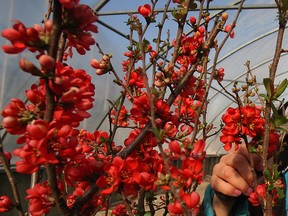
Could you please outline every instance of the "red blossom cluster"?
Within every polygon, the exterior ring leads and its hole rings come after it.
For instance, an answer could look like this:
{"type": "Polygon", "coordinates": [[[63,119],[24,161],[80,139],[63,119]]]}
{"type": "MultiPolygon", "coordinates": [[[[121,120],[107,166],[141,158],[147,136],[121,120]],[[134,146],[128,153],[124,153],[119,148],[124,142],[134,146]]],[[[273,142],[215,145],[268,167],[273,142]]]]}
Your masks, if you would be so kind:
{"type": "Polygon", "coordinates": [[[3,196],[0,196],[0,213],[9,211],[13,206],[13,203],[9,197],[5,195],[1,195],[3,196]]]}
{"type": "MultiPolygon", "coordinates": [[[[206,54],[205,40],[208,33],[204,27],[196,25],[197,21],[195,17],[189,18],[194,31],[191,35],[180,34],[180,40],[173,40],[172,47],[180,47],[172,56],[176,60],[168,65],[160,60],[159,51],[168,45],[161,42],[153,48],[149,41],[144,39],[138,44],[134,42],[124,54],[125,60],[121,63],[125,74],[123,80],[117,82],[122,88],[123,97],[130,105],[118,102],[114,104],[108,116],[111,121],[109,132],[96,130],[92,133],[78,128],[84,119],[90,117],[88,110],[93,107],[95,87],[92,83],[92,79],[83,69],[75,69],[61,62],[68,56],[73,57],[72,47],[76,48],[77,52],[83,56],[95,42],[90,32],[97,33],[97,26],[93,23],[97,21],[97,17],[89,6],[80,4],[78,0],[60,0],[62,13],[61,36],[66,44],[62,48],[62,56],[48,56],[49,39],[51,38],[52,21],[46,21],[44,29],[38,26],[27,28],[19,21],[10,29],[2,31],[2,35],[11,41],[11,46],[3,46],[3,50],[8,53],[19,53],[27,47],[31,52],[39,51],[38,59],[39,67],[24,59],[20,59],[20,68],[24,71],[39,77],[39,83],[33,85],[26,92],[28,103],[15,98],[2,111],[3,120],[2,125],[9,133],[22,136],[16,142],[20,145],[13,153],[22,160],[16,161],[16,171],[20,173],[31,174],[43,167],[49,168],[48,164],[55,166],[55,173],[60,193],[66,200],[67,207],[73,212],[80,199],[89,197],[79,210],[83,216],[109,208],[109,198],[112,194],[119,193],[130,203],[143,192],[154,197],[157,189],[177,191],[172,196],[165,198],[165,206],[171,215],[183,215],[185,210],[180,203],[185,203],[190,215],[198,214],[200,198],[194,187],[203,181],[203,164],[207,134],[202,137],[196,135],[201,129],[200,117],[205,113],[206,81],[203,75],[202,59],[206,54]],[[118,127],[126,128],[130,131],[123,144],[113,141],[118,127]],[[144,64],[138,64],[146,59],[154,66],[155,71],[150,75],[144,64]],[[122,151],[133,146],[133,150],[126,156],[121,155],[122,151]],[[184,79],[186,83],[178,92],[178,87],[182,85],[184,79]],[[167,98],[164,93],[172,93],[167,98]],[[51,116],[46,114],[52,110],[51,116]],[[138,138],[139,144],[134,145],[138,138]]],[[[243,135],[255,137],[263,131],[263,120],[260,115],[260,110],[253,107],[245,107],[240,111],[231,107],[223,119],[225,125],[222,138],[227,149],[243,135]]],[[[27,190],[30,215],[40,215],[48,213],[51,207],[57,202],[48,183],[44,181],[27,190]]],[[[110,60],[111,56],[103,54],[101,60],[92,59],[90,63],[98,75],[103,75],[113,70],[110,60]]],[[[113,208],[112,215],[129,215],[137,213],[136,206],[131,204],[132,210],[122,203],[113,208]]],[[[150,4],[138,7],[138,12],[150,23],[156,14],[150,4]]],[[[129,18],[131,29],[142,33],[142,24],[136,15],[129,18]]],[[[220,67],[213,78],[221,82],[224,76],[224,69],[220,67]]],[[[6,212],[12,204],[6,201],[6,212]]],[[[276,142],[276,135],[270,139],[276,142]]],[[[206,17],[207,24],[211,17],[206,17]]]]}
{"type": "Polygon", "coordinates": [[[9,54],[14,54],[22,52],[23,50],[27,48],[31,51],[33,52],[38,51],[42,54],[47,46],[47,41],[49,41],[49,39],[52,27],[52,23],[50,20],[46,21],[43,28],[39,25],[34,25],[33,27],[27,28],[22,22],[17,20],[13,26],[13,28],[6,29],[2,31],[2,36],[4,37],[11,42],[11,45],[2,45],[2,47],[3,51],[9,54]]]}
{"type": "Polygon", "coordinates": [[[144,17],[148,17],[151,13],[151,6],[148,4],[143,5],[145,6],[139,6],[138,9],[138,13],[142,15],[144,17]]]}
{"type": "Polygon", "coordinates": [[[67,45],[68,49],[68,57],[72,57],[73,54],[72,49],[74,47],[80,55],[84,55],[88,51],[90,50],[90,46],[95,44],[95,41],[92,36],[90,32],[97,33],[98,29],[96,25],[92,23],[97,22],[98,18],[94,13],[92,9],[87,5],[82,4],[78,4],[79,1],[70,1],[69,7],[66,7],[64,10],[63,24],[64,28],[64,32],[67,36],[68,41],[67,45]]]}
{"type": "Polygon", "coordinates": [[[276,190],[280,190],[284,188],[284,186],[283,182],[279,179],[275,182],[274,181],[274,186],[272,190],[270,189],[268,189],[268,185],[266,184],[261,184],[257,185],[256,189],[250,195],[248,199],[250,203],[254,206],[259,206],[265,199],[266,201],[266,194],[267,190],[268,190],[272,197],[272,205],[274,206],[276,203],[279,197],[278,191],[276,190]]]}
{"type": "Polygon", "coordinates": [[[49,212],[50,208],[54,206],[55,204],[54,199],[52,196],[50,188],[48,185],[47,181],[46,180],[43,184],[37,183],[33,188],[29,189],[25,192],[27,192],[26,200],[30,201],[29,202],[29,212],[33,215],[41,215],[46,214],[49,212]]]}
{"type": "Polygon", "coordinates": [[[43,120],[46,108],[45,96],[46,92],[45,80],[41,80],[38,85],[34,84],[26,92],[27,98],[32,103],[26,106],[20,99],[14,99],[6,106],[2,112],[3,119],[2,124],[7,131],[12,134],[24,134],[17,141],[18,144],[24,143],[25,145],[18,148],[14,151],[14,155],[23,159],[16,162],[16,170],[21,173],[32,173],[39,169],[40,166],[48,162],[55,164],[59,163],[59,155],[65,161],[69,158],[77,157],[78,153],[74,149],[78,143],[76,137],[77,131],[72,127],[77,127],[83,119],[91,115],[86,111],[93,107],[94,86],[91,82],[91,77],[87,75],[85,71],[80,69],[76,70],[69,66],[58,63],[56,67],[54,78],[49,80],[49,86],[55,95],[55,102],[54,115],[52,120],[49,124],[43,120]]]}
{"type": "Polygon", "coordinates": [[[222,117],[222,120],[225,124],[222,130],[222,134],[219,139],[224,143],[224,148],[226,151],[230,150],[233,143],[237,144],[236,145],[236,150],[239,144],[243,141],[241,141],[242,136],[248,136],[252,138],[263,135],[264,125],[264,119],[261,115],[261,110],[259,107],[247,105],[239,108],[228,108],[226,112],[222,117]]]}

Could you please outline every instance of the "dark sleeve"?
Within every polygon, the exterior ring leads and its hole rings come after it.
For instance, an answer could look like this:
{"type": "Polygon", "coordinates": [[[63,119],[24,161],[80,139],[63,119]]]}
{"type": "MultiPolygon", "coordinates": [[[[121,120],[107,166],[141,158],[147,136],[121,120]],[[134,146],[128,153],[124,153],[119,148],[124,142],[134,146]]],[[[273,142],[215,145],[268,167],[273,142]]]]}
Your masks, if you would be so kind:
{"type": "MultiPolygon", "coordinates": [[[[213,201],[213,198],[215,194],[214,190],[212,189],[210,185],[208,185],[205,192],[203,201],[202,206],[202,215],[207,216],[214,216],[214,210],[212,205],[213,201]]],[[[234,205],[232,210],[231,215],[236,216],[250,216],[248,202],[247,197],[243,196],[239,196],[241,197],[235,198],[237,199],[234,205]]]]}

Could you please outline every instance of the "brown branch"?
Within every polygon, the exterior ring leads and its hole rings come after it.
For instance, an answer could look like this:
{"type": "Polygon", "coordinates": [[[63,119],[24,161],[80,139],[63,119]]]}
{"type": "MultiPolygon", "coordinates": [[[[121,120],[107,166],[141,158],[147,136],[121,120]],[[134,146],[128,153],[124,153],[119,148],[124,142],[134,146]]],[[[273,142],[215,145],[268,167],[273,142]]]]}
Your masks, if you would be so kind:
{"type": "Polygon", "coordinates": [[[18,212],[18,215],[20,216],[24,216],[24,214],[19,192],[16,179],[11,170],[10,165],[6,158],[5,158],[3,146],[2,138],[0,135],[0,159],[1,163],[4,168],[6,175],[11,186],[15,202],[15,206],[18,212]]]}
{"type": "MultiPolygon", "coordinates": [[[[57,60],[57,55],[58,45],[62,29],[61,25],[62,21],[62,6],[59,2],[59,0],[53,0],[53,23],[50,40],[49,41],[49,46],[48,55],[57,60]]],[[[53,164],[46,163],[46,167],[48,179],[47,179],[57,206],[60,211],[61,211],[63,215],[70,215],[70,209],[67,207],[65,198],[62,195],[57,183],[56,168],[53,164]]],[[[49,87],[49,80],[47,79],[45,80],[46,88],[46,107],[44,119],[48,123],[52,121],[54,113],[54,108],[55,104],[54,99],[54,94],[49,87]]],[[[51,76],[55,73],[53,69],[49,72],[51,76]]]]}
{"type": "Polygon", "coordinates": [[[95,183],[94,181],[92,184],[91,182],[89,189],[84,192],[84,194],[76,199],[74,204],[71,210],[71,215],[76,216],[80,215],[81,208],[83,207],[85,203],[87,203],[98,190],[98,188],[95,183]]]}
{"type": "MultiPolygon", "coordinates": [[[[274,56],[272,63],[270,66],[269,71],[269,78],[271,79],[273,86],[274,84],[275,76],[282,51],[283,37],[284,37],[285,27],[287,22],[288,21],[280,17],[284,14],[283,13],[281,6],[275,1],[277,3],[279,14],[279,26],[274,56]]],[[[263,166],[264,170],[268,170],[268,165],[267,161],[268,151],[270,132],[270,124],[271,110],[272,102],[267,100],[266,101],[266,106],[264,112],[265,123],[264,126],[263,149],[263,166]]],[[[265,210],[264,215],[272,215],[272,199],[271,195],[267,189],[266,194],[266,201],[264,205],[265,207],[264,212],[265,210]]],[[[265,174],[263,179],[267,180],[265,174]]],[[[287,12],[286,10],[285,13],[287,12]]]]}

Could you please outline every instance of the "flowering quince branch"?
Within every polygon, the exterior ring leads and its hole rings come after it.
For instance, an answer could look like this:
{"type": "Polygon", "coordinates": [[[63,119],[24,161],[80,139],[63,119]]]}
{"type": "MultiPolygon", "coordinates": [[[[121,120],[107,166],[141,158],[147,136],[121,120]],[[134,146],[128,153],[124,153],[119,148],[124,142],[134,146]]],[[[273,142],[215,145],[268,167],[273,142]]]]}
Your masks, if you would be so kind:
{"type": "MultiPolygon", "coordinates": [[[[285,1],[275,0],[275,4],[276,3],[278,7],[279,17],[279,28],[278,32],[276,46],[273,61],[269,68],[269,77],[271,81],[272,85],[274,85],[274,81],[280,57],[282,50],[283,39],[287,21],[286,16],[286,15],[288,11],[287,5],[287,1],[285,4],[285,1]]],[[[268,170],[268,165],[266,160],[265,159],[268,155],[269,142],[270,138],[270,133],[271,129],[270,129],[271,107],[271,102],[268,97],[268,100],[266,100],[266,104],[264,112],[265,123],[264,127],[263,148],[263,166],[264,170],[268,170]]],[[[265,215],[272,215],[272,199],[273,199],[269,190],[267,190],[265,196],[264,205],[265,215]]],[[[264,179],[269,182],[269,180],[264,174],[264,179]]]]}
{"type": "MultiPolygon", "coordinates": [[[[235,25],[244,1],[241,1],[238,12],[232,23],[225,26],[228,16],[227,12],[214,18],[214,25],[210,26],[209,0],[204,11],[205,1],[200,1],[200,12],[197,20],[194,16],[187,19],[189,10],[198,6],[195,0],[168,0],[161,20],[158,26],[158,33],[152,43],[146,39],[151,23],[157,22],[156,1],[138,7],[139,15],[129,15],[128,22],[130,29],[130,45],[124,54],[125,58],[122,63],[124,78],[117,73],[111,62],[112,55],[106,55],[92,37],[91,32],[97,33],[97,28],[93,23],[97,21],[97,17],[88,6],[80,4],[80,0],[53,0],[43,27],[37,26],[28,29],[18,20],[12,28],[3,31],[2,35],[11,41],[11,45],[3,45],[3,50],[7,53],[19,53],[26,49],[33,52],[38,52],[39,67],[25,59],[21,59],[19,66],[23,71],[39,78],[39,84],[34,84],[25,94],[31,103],[27,105],[15,97],[2,112],[3,119],[2,124],[6,131],[14,135],[22,135],[16,142],[21,146],[12,152],[22,160],[16,161],[16,172],[34,174],[42,167],[46,167],[48,180],[37,181],[27,192],[26,198],[29,202],[29,215],[46,215],[55,204],[63,215],[91,215],[103,210],[114,215],[143,215],[147,213],[154,215],[157,209],[164,208],[165,214],[176,215],[195,215],[199,213],[200,195],[194,190],[203,180],[202,166],[205,155],[204,147],[211,129],[206,120],[208,109],[208,97],[212,82],[216,79],[219,83],[223,80],[224,68],[217,68],[218,55],[229,37],[233,38],[235,25]],[[85,71],[81,69],[75,69],[63,62],[73,57],[74,47],[79,54],[84,55],[96,43],[102,60],[91,59],[91,65],[97,75],[113,74],[116,79],[115,83],[122,88],[120,97],[114,102],[107,100],[112,106],[107,115],[110,124],[109,133],[97,129],[93,133],[77,129],[83,119],[91,116],[87,111],[93,107],[94,86],[85,71]],[[169,5],[173,3],[177,5],[172,15],[178,27],[174,40],[170,43],[170,32],[166,40],[162,40],[163,26],[167,23],[169,5]],[[120,127],[128,130],[129,134],[124,143],[125,147],[115,142],[114,138],[120,127]],[[123,202],[113,207],[109,200],[113,193],[120,193],[123,202]],[[156,189],[162,190],[167,195],[160,198],[164,201],[157,206],[154,202],[156,189]],[[211,48],[215,50],[212,69],[208,72],[207,66],[211,48]],[[218,47],[217,37],[222,31],[226,35],[218,47]],[[186,24],[192,28],[191,35],[183,33],[186,24]],[[49,20],[52,5],[53,7],[53,21],[49,20]],[[151,211],[145,210],[145,198],[151,211]],[[174,165],[175,160],[182,162],[179,167],[174,165]],[[135,32],[138,37],[138,41],[133,37],[135,32]],[[167,60],[170,53],[171,59],[167,60]],[[141,20],[145,22],[143,26],[141,20]]],[[[235,91],[238,108],[229,108],[222,118],[224,124],[221,140],[228,151],[233,143],[240,144],[242,138],[247,144],[260,150],[260,135],[263,139],[264,123],[260,108],[241,102],[239,94],[235,91]],[[247,137],[253,141],[248,143],[247,137]]],[[[281,189],[282,183],[277,180],[279,174],[266,171],[265,177],[275,186],[259,185],[250,200],[256,205],[259,197],[265,202],[263,192],[267,189],[274,195],[271,191],[281,189]]],[[[271,143],[278,139],[278,134],[269,129],[270,136],[268,149],[271,153],[271,143]]],[[[269,103],[278,98],[286,82],[277,87],[274,99],[270,98],[269,103]]],[[[3,211],[9,210],[12,203],[9,198],[1,196],[0,200],[7,203],[3,211]]],[[[267,86],[274,82],[266,80],[267,86]]],[[[4,152],[0,148],[2,161],[4,152]]]]}
{"type": "Polygon", "coordinates": [[[243,104],[239,94],[240,90],[235,82],[233,93],[237,96],[232,96],[237,102],[238,108],[229,108],[222,117],[224,125],[220,139],[224,144],[226,150],[230,150],[232,142],[236,144],[236,149],[242,138],[250,152],[250,159],[253,173],[256,177],[255,169],[257,169],[253,163],[252,154],[257,154],[262,158],[263,179],[258,180],[255,176],[255,185],[254,192],[250,195],[249,200],[253,206],[261,205],[264,215],[272,215],[272,210],[278,199],[284,198],[283,190],[284,186],[280,179],[280,175],[277,169],[279,162],[277,156],[274,152],[281,151],[282,144],[280,138],[282,127],[288,120],[283,114],[279,115],[275,104],[281,95],[287,88],[287,79],[284,79],[279,85],[275,87],[274,81],[280,57],[281,56],[284,32],[287,21],[284,14],[287,14],[288,6],[286,1],[275,1],[278,7],[279,15],[279,28],[274,57],[272,63],[269,68],[269,78],[264,78],[263,82],[267,93],[265,94],[258,94],[258,89],[256,79],[251,72],[249,63],[246,63],[248,70],[246,79],[247,85],[241,87],[244,92],[243,104]],[[254,95],[261,96],[260,100],[262,107],[257,107],[248,97],[254,97],[254,95]],[[253,91],[249,90],[250,86],[255,86],[253,91]],[[263,98],[266,104],[262,103],[263,98]],[[250,74],[251,80],[247,75],[250,74]]]}

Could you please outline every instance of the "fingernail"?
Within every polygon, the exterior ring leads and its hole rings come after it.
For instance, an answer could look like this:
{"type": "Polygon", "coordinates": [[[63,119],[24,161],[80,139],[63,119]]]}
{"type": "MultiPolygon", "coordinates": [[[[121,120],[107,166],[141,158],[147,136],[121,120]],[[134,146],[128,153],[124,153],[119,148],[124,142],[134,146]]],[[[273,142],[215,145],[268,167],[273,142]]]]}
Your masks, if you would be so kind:
{"type": "Polygon", "coordinates": [[[241,191],[237,189],[235,189],[234,192],[235,195],[241,195],[241,191]]]}
{"type": "Polygon", "coordinates": [[[249,187],[247,191],[248,196],[249,195],[253,192],[253,188],[249,187]]]}

